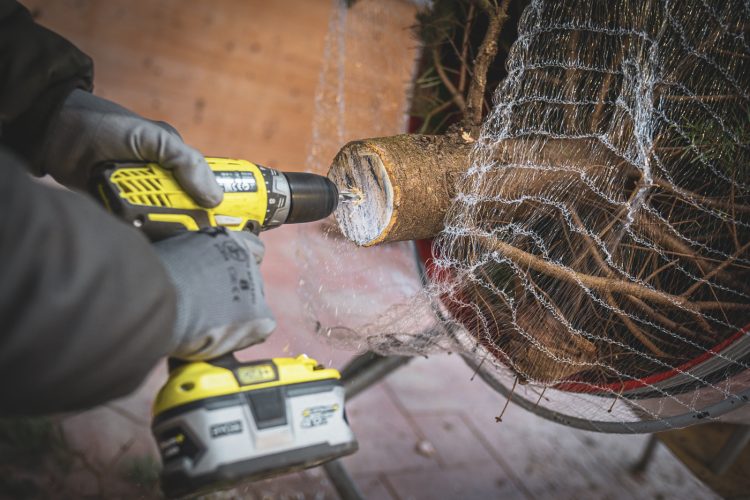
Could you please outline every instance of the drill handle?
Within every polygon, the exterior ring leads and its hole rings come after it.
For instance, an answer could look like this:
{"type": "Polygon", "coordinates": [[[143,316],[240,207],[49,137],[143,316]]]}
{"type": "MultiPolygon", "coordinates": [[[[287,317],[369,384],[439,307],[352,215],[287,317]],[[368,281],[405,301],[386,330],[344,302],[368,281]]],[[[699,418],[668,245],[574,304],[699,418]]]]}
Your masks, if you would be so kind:
{"type": "Polygon", "coordinates": [[[257,234],[263,229],[262,225],[267,213],[267,197],[262,173],[258,166],[242,160],[206,158],[225,192],[223,201],[218,207],[206,208],[199,205],[184,191],[170,171],[155,164],[106,162],[98,166],[93,172],[90,190],[95,197],[108,211],[144,232],[153,242],[188,231],[196,231],[202,228],[221,226],[231,230],[249,230],[257,234]]]}

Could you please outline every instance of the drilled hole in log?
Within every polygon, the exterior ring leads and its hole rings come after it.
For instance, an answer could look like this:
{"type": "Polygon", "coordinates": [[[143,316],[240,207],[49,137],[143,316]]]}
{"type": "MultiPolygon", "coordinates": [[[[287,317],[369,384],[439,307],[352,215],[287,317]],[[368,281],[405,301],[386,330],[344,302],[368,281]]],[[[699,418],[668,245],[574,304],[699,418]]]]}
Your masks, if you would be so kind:
{"type": "Polygon", "coordinates": [[[348,189],[362,193],[362,199],[356,202],[340,204],[335,214],[336,219],[343,234],[357,245],[369,246],[382,234],[392,219],[393,211],[393,188],[383,163],[379,157],[362,148],[355,147],[342,150],[336,161],[337,168],[331,170],[329,176],[334,183],[342,189],[348,189]]]}

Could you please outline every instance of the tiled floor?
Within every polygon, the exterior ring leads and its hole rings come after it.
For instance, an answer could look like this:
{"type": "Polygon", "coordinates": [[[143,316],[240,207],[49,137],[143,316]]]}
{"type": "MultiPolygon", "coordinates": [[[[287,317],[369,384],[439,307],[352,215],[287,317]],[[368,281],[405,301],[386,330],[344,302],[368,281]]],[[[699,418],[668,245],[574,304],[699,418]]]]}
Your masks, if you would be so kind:
{"type": "Polygon", "coordinates": [[[398,499],[459,498],[710,498],[715,497],[700,484],[665,450],[659,450],[651,468],[642,477],[633,477],[627,469],[639,455],[646,440],[645,436],[615,436],[580,432],[544,420],[511,405],[500,424],[494,421],[504,400],[478,380],[470,381],[472,373],[457,356],[435,356],[428,359],[417,359],[350,405],[353,424],[362,443],[362,452],[346,460],[353,474],[377,472],[389,495],[373,497],[398,499]],[[434,455],[426,457],[415,451],[418,444],[434,451],[434,455]],[[382,412],[380,419],[364,419],[377,409],[382,412]],[[389,451],[390,459],[383,464],[382,457],[384,449],[389,451]]]}
{"type": "MultiPolygon", "coordinates": [[[[538,499],[716,498],[664,449],[660,448],[650,469],[641,477],[633,477],[627,470],[640,453],[646,441],[646,436],[621,436],[587,433],[547,422],[511,404],[500,423],[494,421],[505,400],[472,374],[470,370],[457,355],[441,355],[415,359],[349,403],[349,418],[360,443],[360,452],[343,460],[367,498],[395,500],[418,499],[538,499]]],[[[89,463],[78,463],[64,482],[72,497],[90,495],[111,498],[155,497],[154,489],[133,486],[132,482],[147,482],[153,470],[153,447],[148,428],[150,402],[165,374],[160,366],[139,391],[130,397],[66,419],[62,424],[70,445],[89,463]]],[[[243,352],[244,359],[306,353],[340,368],[351,355],[312,340],[301,317],[302,306],[296,296],[297,275],[283,242],[294,236],[293,230],[283,228],[265,235],[268,256],[263,268],[269,301],[279,317],[279,328],[268,342],[243,352]]],[[[337,497],[321,468],[242,486],[218,498],[299,499],[332,499],[337,497]]]]}
{"type": "MultiPolygon", "coordinates": [[[[649,469],[642,476],[633,476],[627,471],[645,444],[646,436],[620,436],[585,433],[543,420],[511,405],[500,424],[493,419],[504,401],[479,380],[470,381],[471,372],[458,357],[443,355],[417,359],[351,402],[349,406],[350,420],[360,442],[360,452],[343,460],[367,498],[391,500],[422,499],[578,499],[585,498],[608,499],[689,499],[716,498],[664,449],[659,449],[649,469]]],[[[112,475],[132,458],[138,458],[149,445],[147,428],[123,422],[133,419],[109,407],[68,419],[66,429],[101,468],[106,482],[119,479],[112,475]],[[96,434],[76,435],[76,430],[97,428],[96,434]]],[[[216,498],[301,499],[334,499],[336,495],[321,468],[242,486],[216,498]]],[[[104,494],[116,496],[129,489],[113,484],[104,494]]],[[[88,478],[82,476],[75,479],[83,486],[88,478]]],[[[84,491],[97,491],[90,483],[84,491]]],[[[122,402],[118,406],[131,407],[130,402],[122,402]]]]}

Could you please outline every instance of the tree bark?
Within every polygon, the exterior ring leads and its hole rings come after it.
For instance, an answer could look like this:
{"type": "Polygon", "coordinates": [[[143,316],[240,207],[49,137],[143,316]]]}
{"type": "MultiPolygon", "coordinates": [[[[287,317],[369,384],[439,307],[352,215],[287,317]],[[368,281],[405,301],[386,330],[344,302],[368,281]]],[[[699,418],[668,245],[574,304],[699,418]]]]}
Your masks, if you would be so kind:
{"type": "Polygon", "coordinates": [[[335,215],[343,235],[360,246],[370,246],[388,242],[429,238],[435,236],[442,230],[446,213],[454,196],[459,177],[468,169],[472,144],[455,137],[439,135],[400,135],[354,141],[345,145],[335,158],[328,174],[329,178],[341,189],[351,190],[361,195],[360,201],[340,205],[335,215]]]}

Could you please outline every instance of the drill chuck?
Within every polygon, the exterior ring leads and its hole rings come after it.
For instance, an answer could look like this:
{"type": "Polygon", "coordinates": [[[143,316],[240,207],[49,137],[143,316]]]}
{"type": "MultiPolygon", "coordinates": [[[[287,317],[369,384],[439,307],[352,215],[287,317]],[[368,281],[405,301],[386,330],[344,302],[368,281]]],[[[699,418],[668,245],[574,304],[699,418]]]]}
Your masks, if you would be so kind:
{"type": "Polygon", "coordinates": [[[291,202],[288,216],[285,223],[300,223],[316,221],[325,218],[335,211],[338,205],[339,193],[335,184],[326,177],[317,174],[294,172],[285,172],[284,175],[288,182],[291,202]]]}

